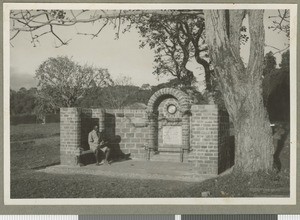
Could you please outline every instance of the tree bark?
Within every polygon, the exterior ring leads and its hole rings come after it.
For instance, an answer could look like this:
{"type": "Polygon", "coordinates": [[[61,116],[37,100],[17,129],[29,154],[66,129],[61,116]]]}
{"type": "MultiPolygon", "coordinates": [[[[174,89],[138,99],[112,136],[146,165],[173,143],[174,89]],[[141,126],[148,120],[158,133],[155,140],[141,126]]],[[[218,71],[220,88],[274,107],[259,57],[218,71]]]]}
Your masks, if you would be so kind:
{"type": "Polygon", "coordinates": [[[243,97],[243,102],[238,111],[234,112],[233,114],[235,118],[234,122],[235,134],[235,168],[248,172],[254,172],[260,170],[267,170],[272,168],[273,162],[273,155],[272,134],[269,120],[268,115],[263,104],[262,96],[260,87],[261,87],[260,83],[251,83],[245,89],[248,93],[247,97],[243,97]]]}
{"type": "Polygon", "coordinates": [[[205,60],[200,57],[200,51],[198,47],[197,49],[194,45],[195,49],[195,59],[197,63],[203,66],[205,75],[206,90],[210,92],[212,92],[212,86],[211,75],[211,71],[209,67],[209,63],[205,60]]]}
{"type": "Polygon", "coordinates": [[[268,115],[263,103],[262,90],[262,80],[264,53],[264,41],[263,10],[231,10],[226,12],[225,10],[209,10],[204,12],[205,16],[206,39],[219,86],[224,98],[225,105],[232,120],[234,125],[235,135],[235,170],[241,170],[247,172],[255,172],[259,170],[267,170],[272,168],[273,160],[273,156],[272,133],[269,120],[268,115]],[[250,54],[247,69],[243,63],[240,54],[240,43],[239,38],[241,25],[246,13],[249,17],[250,45],[250,54]]]}

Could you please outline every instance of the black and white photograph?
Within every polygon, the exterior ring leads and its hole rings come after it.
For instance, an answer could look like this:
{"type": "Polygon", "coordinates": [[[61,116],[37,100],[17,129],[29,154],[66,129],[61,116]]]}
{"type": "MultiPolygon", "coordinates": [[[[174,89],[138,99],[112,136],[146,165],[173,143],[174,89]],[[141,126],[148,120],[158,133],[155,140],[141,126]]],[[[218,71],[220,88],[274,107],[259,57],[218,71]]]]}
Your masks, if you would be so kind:
{"type": "Polygon", "coordinates": [[[4,202],[9,205],[80,205],[95,204],[115,205],[126,204],[205,205],[209,204],[224,205],[244,204],[285,205],[296,205],[296,71],[297,5],[292,4],[110,4],[4,3],[4,202]]]}

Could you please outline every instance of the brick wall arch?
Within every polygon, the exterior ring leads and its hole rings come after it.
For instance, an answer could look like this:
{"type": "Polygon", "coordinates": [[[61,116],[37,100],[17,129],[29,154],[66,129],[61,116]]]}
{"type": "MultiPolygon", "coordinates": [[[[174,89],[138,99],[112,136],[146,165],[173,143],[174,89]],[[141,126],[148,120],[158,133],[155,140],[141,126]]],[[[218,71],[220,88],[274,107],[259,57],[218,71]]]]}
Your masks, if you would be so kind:
{"type": "Polygon", "coordinates": [[[189,150],[190,146],[190,114],[188,114],[190,111],[190,99],[188,95],[182,91],[177,89],[171,88],[163,88],[154,93],[151,97],[148,102],[147,110],[149,121],[149,148],[157,150],[158,146],[157,139],[158,139],[157,132],[158,114],[157,116],[158,106],[164,99],[171,97],[174,98],[178,101],[179,107],[179,111],[181,112],[182,120],[182,149],[189,150]]]}
{"type": "Polygon", "coordinates": [[[147,111],[149,114],[154,113],[157,111],[157,108],[160,102],[165,99],[171,97],[175,98],[178,101],[180,108],[179,110],[183,113],[190,110],[190,99],[188,95],[182,91],[177,89],[171,88],[163,88],[154,93],[151,97],[148,102],[147,109],[147,111]]]}

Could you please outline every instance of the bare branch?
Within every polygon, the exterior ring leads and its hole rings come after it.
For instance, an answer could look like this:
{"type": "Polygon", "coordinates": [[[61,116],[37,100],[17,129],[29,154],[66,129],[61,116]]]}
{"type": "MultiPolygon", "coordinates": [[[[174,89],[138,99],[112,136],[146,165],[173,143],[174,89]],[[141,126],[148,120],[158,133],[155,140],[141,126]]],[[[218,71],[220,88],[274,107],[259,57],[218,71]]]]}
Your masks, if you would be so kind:
{"type": "Polygon", "coordinates": [[[73,11],[74,10],[70,10],[70,12],[72,15],[75,20],[76,18],[76,17],[73,11]]]}
{"type": "Polygon", "coordinates": [[[38,38],[43,35],[50,33],[56,38],[58,39],[61,44],[60,46],[67,44],[70,40],[66,41],[54,31],[55,26],[73,26],[77,24],[84,23],[92,23],[105,19],[105,22],[98,31],[97,33],[76,33],[82,35],[89,35],[93,38],[98,36],[106,25],[113,20],[115,21],[119,18],[118,23],[116,36],[119,37],[121,28],[122,18],[128,18],[132,16],[142,16],[150,14],[163,15],[179,15],[190,14],[204,17],[203,16],[203,10],[92,10],[81,10],[78,14],[73,10],[66,11],[60,10],[21,10],[19,11],[11,11],[10,18],[13,23],[11,31],[16,31],[16,35],[13,36],[11,40],[17,36],[21,32],[30,32],[32,40],[33,45],[36,46],[35,42],[38,42],[38,38]],[[32,32],[38,31],[44,27],[49,27],[50,31],[48,32],[43,32],[43,34],[37,34],[32,32]]]}
{"type": "Polygon", "coordinates": [[[289,49],[290,46],[289,45],[282,49],[280,49],[271,45],[269,45],[265,44],[266,47],[270,47],[277,50],[277,51],[272,54],[274,55],[278,53],[281,53],[289,49]]]}
{"type": "MultiPolygon", "coordinates": [[[[107,13],[100,14],[86,19],[82,18],[83,19],[78,19],[78,16],[83,13],[89,11],[87,10],[83,10],[80,14],[76,16],[72,19],[68,18],[62,19],[59,21],[56,19],[50,19],[46,22],[41,21],[37,20],[27,20],[24,15],[23,13],[22,17],[23,21],[21,21],[21,19],[17,17],[12,14],[9,18],[13,20],[18,20],[19,22],[23,22],[23,24],[26,24],[29,28],[34,29],[38,28],[42,26],[52,25],[55,26],[71,26],[78,23],[90,23],[104,18],[108,19],[113,18],[123,17],[127,17],[135,15],[156,14],[166,15],[175,14],[185,13],[192,14],[196,14],[200,16],[203,16],[203,12],[201,10],[195,11],[189,11],[167,10],[133,10],[121,11],[120,9],[119,13],[115,13],[113,12],[109,14],[107,13]],[[39,25],[30,24],[28,23],[33,22],[39,25]]],[[[43,15],[45,14],[49,15],[49,11],[44,12],[46,13],[42,13],[37,16],[43,15]]]]}
{"type": "Polygon", "coordinates": [[[274,16],[269,16],[270,19],[273,19],[272,23],[274,24],[268,27],[268,28],[273,30],[274,31],[279,30],[279,32],[285,32],[288,38],[289,36],[290,28],[290,24],[289,17],[290,19],[289,10],[288,9],[282,10],[278,10],[278,15],[274,16]]]}
{"type": "Polygon", "coordinates": [[[20,30],[19,30],[9,39],[11,40],[15,38],[20,32],[20,30]]]}
{"type": "Polygon", "coordinates": [[[92,34],[87,33],[83,33],[77,32],[78,35],[88,35],[92,36],[92,39],[96,37],[98,37],[98,36],[104,28],[108,23],[108,18],[106,21],[101,27],[98,31],[98,32],[94,34],[90,33],[92,34]]]}
{"type": "Polygon", "coordinates": [[[122,13],[121,9],[119,15],[118,19],[119,23],[118,21],[118,29],[116,35],[117,40],[119,37],[121,22],[121,11],[122,13]]]}

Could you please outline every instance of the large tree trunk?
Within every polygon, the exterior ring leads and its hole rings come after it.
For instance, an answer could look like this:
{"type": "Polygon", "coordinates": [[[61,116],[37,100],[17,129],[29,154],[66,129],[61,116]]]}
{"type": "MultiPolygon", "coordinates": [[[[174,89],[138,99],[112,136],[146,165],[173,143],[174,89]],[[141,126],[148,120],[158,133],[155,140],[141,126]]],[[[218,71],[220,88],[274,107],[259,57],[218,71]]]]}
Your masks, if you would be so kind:
{"type": "Polygon", "coordinates": [[[210,56],[213,64],[219,87],[223,95],[225,104],[229,114],[233,122],[235,131],[235,169],[250,172],[254,172],[260,170],[267,170],[272,168],[273,156],[272,133],[269,120],[268,115],[263,103],[262,90],[262,78],[264,54],[264,41],[263,10],[207,10],[205,14],[206,39],[209,49],[210,56]],[[240,29],[246,13],[249,17],[250,45],[250,55],[247,68],[245,67],[240,55],[240,29]]]}
{"type": "Polygon", "coordinates": [[[235,138],[235,168],[250,172],[261,170],[267,170],[272,168],[273,157],[272,134],[269,121],[268,115],[264,106],[260,89],[261,85],[255,84],[250,83],[245,90],[249,94],[243,98],[243,102],[239,109],[232,114],[234,118],[235,138]]]}

